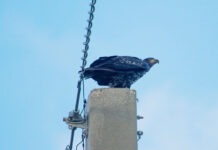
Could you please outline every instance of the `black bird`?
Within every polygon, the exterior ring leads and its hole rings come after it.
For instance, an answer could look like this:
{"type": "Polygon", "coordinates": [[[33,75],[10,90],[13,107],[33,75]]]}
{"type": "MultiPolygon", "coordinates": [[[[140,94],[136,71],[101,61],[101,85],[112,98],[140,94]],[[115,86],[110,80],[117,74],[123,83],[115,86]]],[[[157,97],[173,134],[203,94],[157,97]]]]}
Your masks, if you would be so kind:
{"type": "Polygon", "coordinates": [[[140,78],[147,72],[148,72],[153,65],[160,62],[158,60],[154,58],[147,58],[143,60],[140,59],[136,57],[126,56],[109,56],[107,57],[101,57],[93,62],[90,66],[90,67],[85,69],[83,73],[85,79],[91,78],[98,82],[99,85],[110,86],[108,87],[115,88],[130,88],[132,84],[140,78]]]}

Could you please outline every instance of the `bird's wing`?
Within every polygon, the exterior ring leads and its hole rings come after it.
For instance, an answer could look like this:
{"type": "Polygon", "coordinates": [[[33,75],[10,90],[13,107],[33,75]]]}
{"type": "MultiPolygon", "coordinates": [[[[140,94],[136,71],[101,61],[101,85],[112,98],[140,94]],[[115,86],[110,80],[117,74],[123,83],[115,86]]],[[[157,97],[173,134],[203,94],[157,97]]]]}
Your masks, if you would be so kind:
{"type": "Polygon", "coordinates": [[[130,71],[141,70],[145,70],[145,71],[149,69],[147,65],[148,64],[146,64],[140,59],[136,57],[124,56],[116,56],[118,57],[114,57],[104,62],[100,65],[98,67],[104,68],[108,68],[113,69],[119,71],[130,71]]]}
{"type": "Polygon", "coordinates": [[[110,61],[114,58],[119,56],[109,56],[107,57],[101,57],[93,62],[90,66],[91,67],[98,67],[103,65],[109,61],[110,61]]]}

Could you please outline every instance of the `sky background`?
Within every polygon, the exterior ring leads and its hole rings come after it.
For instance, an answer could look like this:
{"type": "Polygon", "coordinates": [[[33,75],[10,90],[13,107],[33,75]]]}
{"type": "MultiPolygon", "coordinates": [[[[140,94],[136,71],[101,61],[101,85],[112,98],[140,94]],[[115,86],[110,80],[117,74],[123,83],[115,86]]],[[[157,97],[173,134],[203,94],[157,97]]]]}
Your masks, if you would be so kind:
{"type": "MultiPolygon", "coordinates": [[[[145,119],[138,121],[138,129],[145,132],[138,145],[140,150],[218,150],[218,44],[218,0],[212,0],[130,0],[97,0],[96,9],[88,59],[88,65],[100,56],[119,55],[129,55],[141,58],[154,57],[160,59],[160,64],[153,67],[150,72],[131,87],[137,91],[138,103],[138,114],[143,115],[145,119]]],[[[70,139],[70,131],[62,120],[74,107],[77,90],[76,86],[79,77],[77,73],[80,68],[85,30],[90,0],[18,0],[0,0],[0,65],[1,69],[0,76],[0,115],[1,121],[0,130],[0,150],[64,150],[70,139]]],[[[94,88],[100,88],[93,80],[86,80],[86,96],[94,88]]],[[[80,130],[77,130],[75,144],[80,140],[80,130]]]]}

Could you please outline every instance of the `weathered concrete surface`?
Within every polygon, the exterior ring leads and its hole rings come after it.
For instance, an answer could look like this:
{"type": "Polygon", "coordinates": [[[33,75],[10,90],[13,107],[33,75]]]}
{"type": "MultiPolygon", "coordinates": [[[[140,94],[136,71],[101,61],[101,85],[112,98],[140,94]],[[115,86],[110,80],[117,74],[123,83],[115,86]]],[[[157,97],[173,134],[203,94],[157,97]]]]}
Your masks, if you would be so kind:
{"type": "Polygon", "coordinates": [[[91,92],[88,99],[87,111],[88,115],[88,131],[87,146],[87,150],[137,150],[137,138],[136,131],[137,133],[136,116],[136,93],[134,90],[130,90],[125,88],[106,88],[102,89],[96,89],[91,92]]]}

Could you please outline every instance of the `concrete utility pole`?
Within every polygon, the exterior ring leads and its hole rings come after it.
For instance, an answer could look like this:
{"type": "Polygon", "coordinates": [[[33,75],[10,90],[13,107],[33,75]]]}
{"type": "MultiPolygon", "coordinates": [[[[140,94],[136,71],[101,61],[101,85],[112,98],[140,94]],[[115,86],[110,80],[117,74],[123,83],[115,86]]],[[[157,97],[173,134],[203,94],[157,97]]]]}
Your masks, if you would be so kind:
{"type": "Polygon", "coordinates": [[[88,118],[88,122],[87,130],[88,128],[87,143],[87,150],[137,150],[137,129],[136,106],[136,91],[124,88],[105,88],[103,89],[96,89],[91,92],[88,99],[87,112],[88,118]]]}

